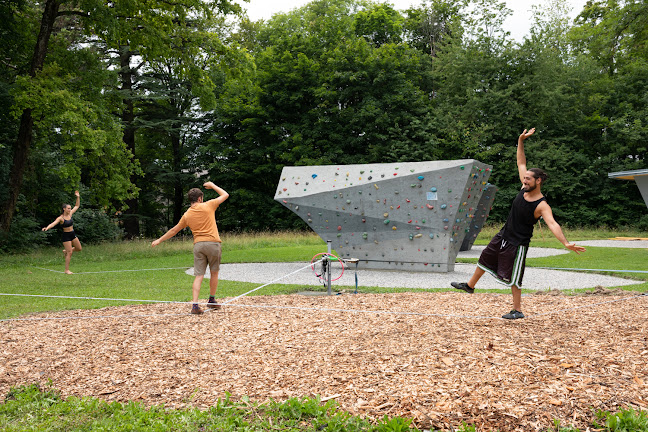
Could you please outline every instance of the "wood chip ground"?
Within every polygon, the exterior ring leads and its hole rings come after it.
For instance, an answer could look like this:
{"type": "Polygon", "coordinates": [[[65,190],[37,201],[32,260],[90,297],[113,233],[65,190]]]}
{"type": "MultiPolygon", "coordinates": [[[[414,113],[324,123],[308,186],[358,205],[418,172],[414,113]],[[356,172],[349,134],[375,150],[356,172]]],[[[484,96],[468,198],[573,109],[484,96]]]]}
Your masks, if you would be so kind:
{"type": "Polygon", "coordinates": [[[157,304],[59,312],[29,318],[62,317],[56,320],[0,322],[0,401],[12,386],[49,381],[65,395],[92,396],[111,401],[140,401],[149,405],[209,407],[229,392],[235,400],[245,395],[257,401],[316,395],[335,399],[343,410],[369,418],[398,415],[413,418],[416,426],[423,429],[450,430],[472,423],[480,430],[518,431],[547,430],[555,420],[586,430],[597,409],[615,411],[622,407],[648,410],[648,297],[634,293],[584,296],[538,295],[522,297],[526,319],[509,321],[497,318],[510,309],[511,296],[483,293],[400,293],[396,294],[351,294],[317,297],[295,295],[245,297],[222,310],[201,315],[188,315],[189,305],[157,304]]]}

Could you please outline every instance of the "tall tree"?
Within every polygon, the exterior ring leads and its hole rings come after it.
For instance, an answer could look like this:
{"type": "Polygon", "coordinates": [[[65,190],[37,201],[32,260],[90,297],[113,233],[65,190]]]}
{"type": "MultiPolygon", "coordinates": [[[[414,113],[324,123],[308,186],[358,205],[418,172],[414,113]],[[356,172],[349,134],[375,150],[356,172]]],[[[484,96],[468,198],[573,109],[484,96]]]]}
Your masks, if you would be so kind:
{"type": "Polygon", "coordinates": [[[374,4],[363,10],[358,11],[354,17],[354,27],[356,35],[363,37],[368,41],[376,46],[380,46],[387,43],[398,43],[402,41],[403,33],[403,17],[390,4],[374,4]]]}
{"type": "MultiPolygon", "coordinates": [[[[61,0],[48,0],[43,3],[39,31],[34,46],[29,68],[24,75],[32,80],[38,80],[38,75],[45,65],[52,35],[58,26],[88,37],[84,43],[96,45],[101,40],[105,48],[114,49],[115,59],[119,62],[122,100],[121,119],[124,125],[123,141],[132,154],[134,147],[133,119],[136,113],[132,98],[128,96],[133,90],[137,68],[132,61],[136,58],[146,62],[149,57],[171,51],[173,37],[186,37],[187,33],[176,30],[188,27],[187,23],[202,16],[210,16],[215,13],[225,13],[238,10],[238,5],[227,0],[219,0],[215,2],[205,2],[194,0],[175,5],[164,1],[143,1],[106,3],[99,0],[86,0],[81,2],[61,0]]],[[[23,97],[20,115],[20,124],[12,153],[13,162],[8,181],[8,192],[0,220],[0,226],[5,232],[9,228],[25,173],[25,167],[33,141],[34,119],[33,112],[36,107],[31,105],[23,97]]]]}
{"type": "MultiPolygon", "coordinates": [[[[13,158],[9,175],[8,190],[8,195],[0,210],[0,229],[5,232],[9,230],[22,184],[27,159],[32,140],[32,136],[34,120],[32,114],[32,108],[25,108],[20,116],[18,135],[13,146],[13,158]]],[[[44,6],[39,30],[29,68],[27,74],[33,78],[43,67],[50,37],[54,29],[54,24],[59,14],[61,0],[46,0],[44,6]]]]}
{"type": "MultiPolygon", "coordinates": [[[[215,2],[206,2],[199,0],[191,0],[178,4],[172,4],[165,1],[157,1],[143,5],[136,2],[116,2],[109,10],[109,20],[117,24],[107,28],[103,20],[98,20],[95,33],[100,35],[102,43],[117,56],[120,80],[119,92],[123,98],[123,107],[121,117],[124,128],[123,139],[130,151],[136,155],[136,137],[138,117],[137,100],[142,98],[140,79],[141,72],[150,69],[153,62],[173,56],[176,60],[176,69],[190,80],[195,90],[201,91],[203,98],[211,93],[204,88],[211,89],[209,77],[206,72],[194,66],[194,61],[200,58],[200,50],[199,42],[205,39],[205,33],[209,31],[208,24],[215,15],[240,12],[240,6],[229,0],[219,0],[215,2]]],[[[122,213],[125,231],[128,237],[137,237],[140,233],[139,199],[135,196],[126,202],[128,209],[122,213]]],[[[131,181],[136,184],[140,182],[139,177],[134,176],[131,181]]]]}
{"type": "Polygon", "coordinates": [[[424,52],[429,53],[432,57],[436,57],[437,52],[443,43],[447,43],[451,38],[460,39],[463,31],[461,24],[464,15],[462,11],[466,6],[466,1],[459,2],[448,0],[429,0],[424,2],[418,7],[413,7],[406,10],[406,19],[404,24],[405,30],[405,37],[410,45],[424,52]]]}
{"type": "MultiPolygon", "coordinates": [[[[437,156],[438,150],[431,141],[429,126],[429,97],[431,86],[429,71],[429,56],[403,43],[392,43],[388,39],[400,40],[403,36],[402,17],[391,12],[377,15],[387,19],[389,29],[400,29],[400,35],[376,37],[383,25],[369,26],[376,23],[363,14],[362,3],[349,0],[316,1],[289,14],[275,15],[257,35],[261,45],[256,51],[256,71],[252,85],[243,90],[242,86],[235,87],[230,99],[222,101],[215,114],[213,135],[209,143],[209,151],[218,156],[219,173],[227,176],[228,182],[236,187],[231,196],[237,212],[251,216],[246,221],[234,220],[235,229],[260,229],[268,227],[267,215],[274,215],[276,224],[286,227],[296,226],[295,219],[271,201],[281,169],[284,165],[340,164],[429,159],[437,156]],[[358,16],[362,16],[364,30],[358,33],[354,23],[360,23],[358,16]]],[[[367,11],[374,11],[370,4],[367,11]]]]}
{"type": "MultiPolygon", "coordinates": [[[[16,18],[29,26],[32,22],[40,29],[34,40],[27,32],[22,34],[21,46],[30,46],[31,56],[17,55],[11,59],[17,63],[16,72],[7,83],[12,87],[11,114],[19,120],[12,148],[6,152],[12,160],[10,172],[6,179],[7,191],[1,216],[1,228],[5,233],[9,229],[23,185],[32,147],[36,146],[48,154],[59,170],[60,177],[77,186],[83,175],[88,183],[97,187],[97,203],[106,204],[112,199],[120,200],[133,193],[127,174],[137,169],[128,152],[118,140],[120,127],[108,109],[114,102],[104,91],[113,76],[112,72],[103,70],[96,53],[86,45],[81,24],[87,15],[76,9],[76,2],[49,1],[42,4],[26,1],[23,8],[16,11],[16,18]],[[92,171],[100,157],[107,165],[107,169],[92,171]]],[[[33,199],[36,191],[28,189],[33,199]]]]}

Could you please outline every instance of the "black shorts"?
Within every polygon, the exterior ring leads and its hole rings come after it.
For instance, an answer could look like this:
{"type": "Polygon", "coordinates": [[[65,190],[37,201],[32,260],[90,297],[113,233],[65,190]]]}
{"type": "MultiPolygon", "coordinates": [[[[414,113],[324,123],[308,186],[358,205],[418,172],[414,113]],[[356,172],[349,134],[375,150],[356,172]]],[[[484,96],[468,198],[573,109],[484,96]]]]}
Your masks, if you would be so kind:
{"type": "Polygon", "coordinates": [[[502,234],[498,232],[482,252],[478,262],[478,267],[494,276],[498,282],[508,286],[521,286],[525,268],[525,263],[528,247],[520,245],[512,245],[502,238],[502,234]]]}
{"type": "Polygon", "coordinates": [[[73,241],[77,237],[73,229],[72,231],[68,232],[62,232],[62,241],[65,242],[73,241]]]}

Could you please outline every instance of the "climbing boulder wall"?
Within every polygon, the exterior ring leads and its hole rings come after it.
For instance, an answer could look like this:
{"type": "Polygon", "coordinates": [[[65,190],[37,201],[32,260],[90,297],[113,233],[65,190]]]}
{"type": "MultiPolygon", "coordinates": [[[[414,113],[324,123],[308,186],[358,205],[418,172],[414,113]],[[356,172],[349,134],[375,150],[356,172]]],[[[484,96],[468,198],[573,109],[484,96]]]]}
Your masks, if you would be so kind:
{"type": "Polygon", "coordinates": [[[361,268],[395,270],[446,272],[453,271],[456,256],[471,226],[490,175],[492,167],[475,160],[414,162],[356,165],[284,167],[274,199],[296,213],[325,241],[331,241],[332,247],[342,258],[359,258],[361,268]]]}
{"type": "Polygon", "coordinates": [[[481,198],[473,214],[471,223],[469,225],[469,229],[460,248],[460,251],[467,251],[471,249],[489,214],[493,204],[498,187],[488,183],[484,186],[481,198]]]}

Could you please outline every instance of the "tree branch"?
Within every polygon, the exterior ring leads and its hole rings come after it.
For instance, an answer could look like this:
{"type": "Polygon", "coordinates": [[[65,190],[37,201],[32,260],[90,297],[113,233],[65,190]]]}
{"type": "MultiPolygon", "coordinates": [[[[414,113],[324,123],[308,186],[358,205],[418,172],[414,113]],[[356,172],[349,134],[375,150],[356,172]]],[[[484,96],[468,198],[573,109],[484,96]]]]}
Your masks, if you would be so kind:
{"type": "Polygon", "coordinates": [[[4,60],[0,60],[1,63],[7,67],[14,70],[18,70],[18,67],[9,63],[3,59],[4,60]]]}
{"type": "Polygon", "coordinates": [[[78,11],[72,10],[66,10],[62,11],[59,11],[57,15],[58,16],[80,16],[86,18],[90,16],[91,15],[87,12],[78,11]]]}

